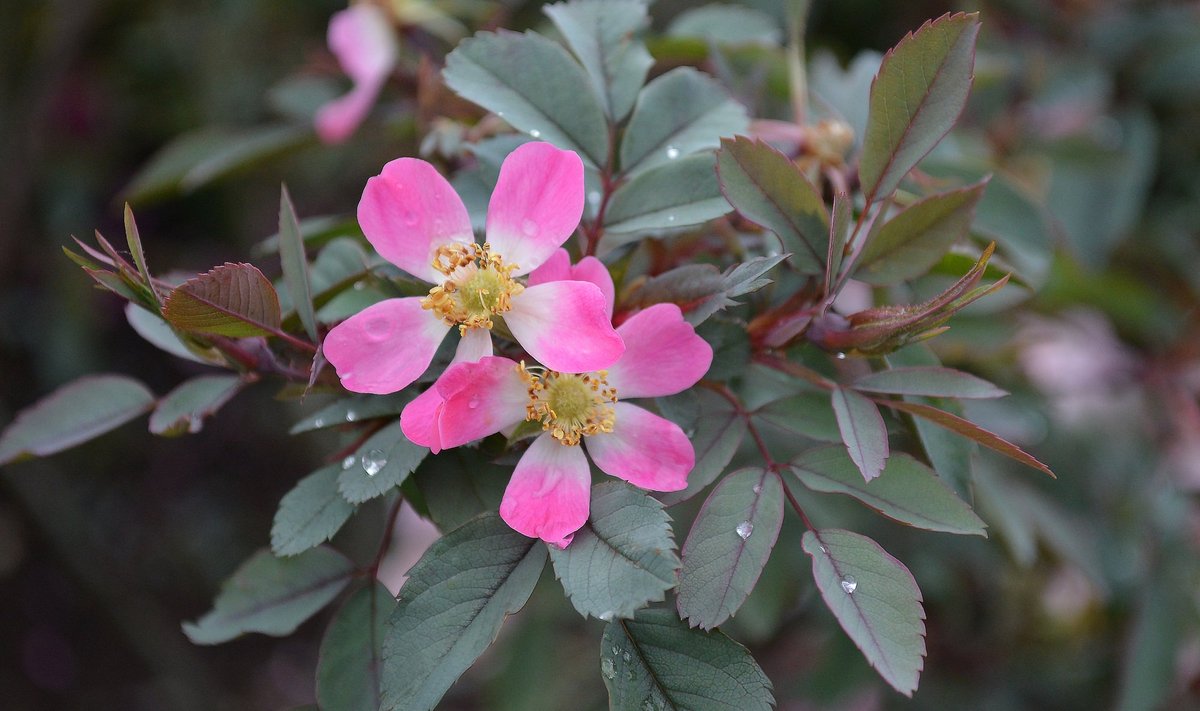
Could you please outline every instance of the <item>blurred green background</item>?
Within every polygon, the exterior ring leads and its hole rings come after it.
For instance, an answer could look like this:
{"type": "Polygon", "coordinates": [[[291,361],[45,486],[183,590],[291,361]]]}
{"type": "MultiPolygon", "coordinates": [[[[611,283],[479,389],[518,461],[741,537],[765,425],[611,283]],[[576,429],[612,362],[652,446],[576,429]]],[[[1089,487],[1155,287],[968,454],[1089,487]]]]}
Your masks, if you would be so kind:
{"type": "MultiPolygon", "coordinates": [[[[816,2],[809,18],[809,47],[847,63],[862,50],[884,51],[910,30],[950,9],[983,11],[976,89],[961,127],[940,155],[1001,174],[1037,208],[999,214],[1026,220],[1029,239],[1053,243],[1055,256],[1042,292],[1012,310],[961,317],[936,345],[945,360],[979,370],[1015,394],[969,416],[1033,451],[1060,474],[1050,483],[986,457],[978,462],[977,502],[993,536],[969,541],[903,529],[845,507],[825,506],[827,519],[875,536],[912,569],[925,595],[930,651],[920,689],[911,702],[886,690],[814,595],[795,520],[789,520],[760,586],[728,631],[749,645],[773,681],[782,709],[1200,709],[1200,639],[1197,635],[1200,439],[1197,297],[1200,284],[1200,12],[1195,3],[1007,0],[972,3],[816,2]]],[[[177,625],[206,611],[222,578],[265,542],[278,499],[321,460],[321,442],[287,436],[293,406],[275,402],[270,384],[250,389],[195,436],[158,440],[135,423],[72,452],[3,468],[0,478],[0,700],[4,709],[283,709],[308,704],[324,614],[284,640],[253,636],[211,649],[190,646],[177,625]]],[[[118,298],[98,291],[60,250],[97,229],[116,241],[129,184],[157,151],[181,134],[215,126],[232,135],[270,125],[298,125],[305,96],[346,87],[324,43],[325,23],[343,3],[252,0],[12,0],[0,11],[0,423],[62,383],[94,371],[134,374],[162,394],[200,367],[163,355],[131,332],[118,298]]],[[[152,193],[133,205],[153,269],[199,272],[221,262],[250,260],[252,247],[275,230],[279,183],[286,180],[301,216],[352,213],[364,181],[392,157],[415,154],[425,125],[415,120],[411,84],[389,86],[374,120],[344,146],[326,147],[299,133],[274,155],[187,190],[152,193]]],[[[598,709],[607,706],[597,668],[600,623],[579,621],[548,572],[528,609],[508,624],[500,642],[445,699],[446,709],[598,709]]],[[[469,26],[545,27],[538,3],[442,3],[469,26]]],[[[353,555],[371,555],[382,513],[367,508],[338,542],[353,555]]],[[[410,68],[421,54],[436,62],[451,46],[413,27],[402,38],[410,68]]],[[[693,3],[661,1],[653,6],[656,31],[693,3]]],[[[759,108],[769,113],[784,104],[763,81],[759,108]]],[[[776,2],[747,2],[778,17],[776,2]]],[[[255,259],[271,276],[279,273],[271,259],[255,259]]]]}

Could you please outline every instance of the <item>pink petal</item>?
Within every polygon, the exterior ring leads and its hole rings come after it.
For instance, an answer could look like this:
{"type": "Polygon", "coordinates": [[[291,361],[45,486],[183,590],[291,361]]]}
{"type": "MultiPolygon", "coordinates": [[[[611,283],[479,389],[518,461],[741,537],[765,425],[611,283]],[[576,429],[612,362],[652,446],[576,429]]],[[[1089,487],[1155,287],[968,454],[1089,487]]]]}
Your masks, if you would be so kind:
{"type": "Polygon", "coordinates": [[[368,113],[397,59],[397,47],[393,30],[386,14],[377,7],[369,5],[355,5],[332,16],[328,30],[328,44],[344,70],[356,84],[350,92],[320,108],[315,117],[315,126],[320,139],[327,143],[338,143],[349,137],[368,113]]]}
{"type": "Polygon", "coordinates": [[[660,302],[632,316],[617,329],[626,346],[625,354],[609,369],[608,383],[617,389],[617,394],[621,399],[641,397],[657,397],[678,393],[692,386],[703,377],[711,364],[713,353],[711,346],[694,332],[694,328],[685,321],[678,305],[660,302]]]}
{"type": "Polygon", "coordinates": [[[574,231],[579,223],[584,208],[584,171],[582,161],[574,152],[559,149],[546,142],[531,142],[518,147],[503,162],[497,184],[489,203],[486,228],[487,241],[506,263],[519,265],[514,275],[526,274],[541,265],[574,231]]]}
{"type": "Polygon", "coordinates": [[[426,161],[410,158],[400,158],[387,163],[380,174],[369,179],[358,207],[358,219],[365,235],[381,256],[410,274],[428,282],[439,283],[446,277],[432,267],[435,252],[440,246],[454,242],[468,244],[474,240],[468,213],[461,200],[447,181],[426,161]]]}
{"type": "Polygon", "coordinates": [[[380,85],[359,84],[346,94],[320,107],[315,116],[314,122],[317,133],[321,141],[328,144],[342,143],[355,131],[369,112],[376,99],[380,85]]]}
{"type": "Polygon", "coordinates": [[[678,425],[641,408],[624,402],[614,404],[615,420],[614,431],[585,437],[587,449],[593,460],[602,471],[644,489],[655,491],[676,491],[686,488],[687,478],[695,463],[694,447],[678,425]]]}
{"type": "Polygon", "coordinates": [[[444,399],[438,390],[435,383],[406,405],[401,414],[401,430],[408,439],[418,445],[428,447],[433,454],[437,454],[443,447],[438,426],[438,422],[444,406],[444,399]]]}
{"type": "Polygon", "coordinates": [[[589,513],[591,476],[586,457],[579,446],[564,446],[547,433],[536,439],[517,464],[500,504],[500,515],[510,527],[526,536],[539,538],[552,545],[565,548],[571,541],[575,532],[586,522],[589,513]]]}
{"type": "Polygon", "coordinates": [[[504,320],[514,337],[533,358],[552,370],[575,373],[602,370],[613,364],[624,350],[621,338],[612,327],[606,309],[606,298],[594,284],[578,281],[558,281],[531,286],[512,298],[510,311],[504,314],[504,320]]]}
{"type": "Polygon", "coordinates": [[[505,358],[489,356],[477,362],[458,363],[448,368],[434,385],[446,402],[437,420],[441,447],[448,448],[462,445],[500,431],[525,419],[528,400],[528,385],[519,373],[517,363],[505,358]]]}
{"type": "Polygon", "coordinates": [[[565,249],[559,248],[540,266],[530,274],[527,281],[529,285],[534,285],[554,281],[568,280],[585,281],[595,284],[606,297],[608,315],[611,320],[615,298],[615,287],[610,272],[599,259],[591,256],[585,257],[572,267],[569,255],[565,249]]]}
{"type": "MultiPolygon", "coordinates": [[[[436,382],[407,405],[401,413],[401,428],[407,438],[417,444],[428,447],[434,455],[444,448],[439,423],[444,406],[445,400],[436,382]]],[[[484,357],[492,356],[492,343],[489,331],[482,329],[471,329],[459,342],[451,365],[462,362],[476,362],[484,357]]]]}
{"type": "Polygon", "coordinates": [[[427,369],[449,327],[421,306],[419,296],[381,301],[367,308],[336,326],[327,334],[323,346],[324,355],[334,366],[345,388],[354,392],[384,394],[399,391],[413,382],[427,369]]]}

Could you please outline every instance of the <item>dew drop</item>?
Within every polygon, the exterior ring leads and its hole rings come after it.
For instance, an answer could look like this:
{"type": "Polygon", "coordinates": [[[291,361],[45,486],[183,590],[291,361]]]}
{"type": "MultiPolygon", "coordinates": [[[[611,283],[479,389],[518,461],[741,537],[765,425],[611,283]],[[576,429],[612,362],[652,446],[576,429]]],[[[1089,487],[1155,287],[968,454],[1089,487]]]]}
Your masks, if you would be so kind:
{"type": "Polygon", "coordinates": [[[343,459],[342,464],[342,469],[348,469],[354,466],[358,462],[357,458],[353,455],[349,455],[343,459]]]}
{"type": "Polygon", "coordinates": [[[318,417],[313,420],[313,428],[321,428],[325,426],[325,421],[322,417],[318,417]]]}
{"type": "Polygon", "coordinates": [[[379,317],[368,320],[364,328],[365,334],[370,341],[378,342],[386,339],[391,335],[393,324],[390,319],[379,317]]]}
{"type": "Polygon", "coordinates": [[[409,226],[413,226],[417,224],[418,220],[417,212],[410,210],[404,212],[402,218],[405,224],[409,226]]]}
{"type": "Polygon", "coordinates": [[[754,527],[750,521],[744,521],[736,527],[735,531],[741,539],[746,540],[752,535],[754,527]]]}
{"type": "Polygon", "coordinates": [[[680,151],[677,147],[673,145],[669,145],[666,149],[666,155],[668,159],[673,160],[677,159],[680,155],[680,151]]]}
{"type": "Polygon", "coordinates": [[[762,493],[762,485],[761,483],[759,484],[755,484],[752,488],[753,493],[758,494],[762,493]]]}
{"type": "Polygon", "coordinates": [[[361,462],[362,467],[368,476],[374,476],[385,467],[387,463],[386,455],[381,449],[373,449],[362,455],[361,462]]]}
{"type": "Polygon", "coordinates": [[[353,289],[357,291],[363,291],[366,287],[366,282],[362,281],[358,281],[353,284],[353,289]]]}
{"type": "Polygon", "coordinates": [[[504,113],[503,111],[497,111],[496,114],[498,117],[503,118],[505,114],[504,113]]]}
{"type": "Polygon", "coordinates": [[[528,134],[533,138],[540,138],[541,134],[540,130],[536,129],[531,129],[528,134]]]}
{"type": "Polygon", "coordinates": [[[598,208],[601,201],[602,196],[599,191],[590,191],[587,196],[587,200],[589,204],[592,208],[598,208]]]}
{"type": "Polygon", "coordinates": [[[603,621],[611,621],[614,616],[614,611],[610,610],[606,610],[598,615],[598,618],[603,621]]]}
{"type": "Polygon", "coordinates": [[[839,360],[845,360],[847,356],[846,357],[846,353],[842,352],[836,352],[835,357],[839,360]]]}
{"type": "Polygon", "coordinates": [[[527,237],[533,237],[537,235],[540,227],[536,221],[527,218],[522,222],[521,229],[523,234],[527,237]]]}
{"type": "Polygon", "coordinates": [[[846,594],[853,594],[856,590],[858,586],[858,581],[852,576],[848,575],[843,577],[840,583],[841,587],[846,594]]]}
{"type": "Polygon", "coordinates": [[[468,409],[476,409],[479,405],[479,399],[474,397],[469,400],[468,405],[468,409]]]}
{"type": "Polygon", "coordinates": [[[819,546],[819,548],[822,553],[828,553],[828,552],[827,548],[823,545],[819,546]]]}
{"type": "Polygon", "coordinates": [[[615,677],[615,666],[613,660],[607,657],[601,658],[601,670],[604,677],[611,680],[615,677]]]}
{"type": "Polygon", "coordinates": [[[630,652],[626,650],[622,654],[622,658],[624,662],[628,663],[631,661],[632,657],[630,652]]]}
{"type": "Polygon", "coordinates": [[[345,414],[345,418],[346,422],[353,422],[357,420],[357,414],[352,410],[348,410],[345,414]]]}
{"type": "Polygon", "coordinates": [[[675,222],[677,218],[675,214],[671,214],[666,217],[666,222],[671,223],[675,222]]]}

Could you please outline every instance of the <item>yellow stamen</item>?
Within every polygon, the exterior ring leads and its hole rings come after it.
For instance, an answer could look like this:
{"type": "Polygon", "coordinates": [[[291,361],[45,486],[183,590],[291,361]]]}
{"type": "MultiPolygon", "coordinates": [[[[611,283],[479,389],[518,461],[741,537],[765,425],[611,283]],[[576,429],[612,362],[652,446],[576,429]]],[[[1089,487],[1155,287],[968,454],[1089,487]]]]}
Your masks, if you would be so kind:
{"type": "Polygon", "coordinates": [[[517,264],[505,264],[500,256],[492,253],[489,245],[452,243],[438,248],[431,265],[448,278],[443,283],[430,289],[429,294],[421,302],[423,308],[431,310],[448,325],[458,325],[463,336],[471,328],[493,328],[492,317],[511,310],[511,298],[525,289],[512,276],[512,272],[517,269],[517,264]]]}
{"type": "Polygon", "coordinates": [[[535,368],[528,368],[522,363],[518,368],[528,384],[527,420],[540,422],[544,431],[548,432],[563,445],[577,445],[582,437],[603,433],[612,433],[615,422],[615,412],[612,404],[617,402],[616,390],[608,385],[605,371],[582,374],[567,374],[535,368]]]}

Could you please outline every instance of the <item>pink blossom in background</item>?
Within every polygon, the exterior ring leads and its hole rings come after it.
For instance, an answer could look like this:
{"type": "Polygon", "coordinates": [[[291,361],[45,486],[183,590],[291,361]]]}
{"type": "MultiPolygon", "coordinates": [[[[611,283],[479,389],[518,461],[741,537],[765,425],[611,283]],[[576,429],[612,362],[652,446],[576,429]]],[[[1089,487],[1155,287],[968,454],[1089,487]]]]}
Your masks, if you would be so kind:
{"type": "Polygon", "coordinates": [[[517,280],[546,262],[575,230],[582,215],[584,199],[583,165],[577,154],[536,141],[522,145],[505,159],[488,208],[485,245],[476,244],[467,210],[448,182],[428,162],[410,158],[395,159],[367,183],[357,213],[364,234],[381,256],[418,279],[434,284],[427,296],[390,299],[372,305],[333,328],[324,340],[323,352],[336,369],[344,387],[352,391],[379,394],[395,392],[414,382],[427,368],[447,332],[456,325],[460,333],[459,361],[492,352],[489,332],[499,318],[529,356],[559,372],[577,373],[603,369],[616,361],[625,348],[608,318],[609,298],[594,284],[582,281],[557,281],[525,284],[517,280]]]}
{"type": "Polygon", "coordinates": [[[354,84],[350,92],[320,107],[315,116],[315,128],[320,139],[326,143],[339,143],[345,140],[357,129],[372,107],[382,87],[397,61],[398,49],[396,38],[389,18],[383,9],[373,5],[356,4],[331,16],[327,37],[328,46],[354,84]]]}
{"type": "Polygon", "coordinates": [[[685,488],[696,457],[691,442],[677,425],[623,399],[666,396],[691,388],[707,371],[712,361],[712,348],[697,335],[675,304],[656,304],[632,316],[617,329],[625,344],[625,352],[607,371],[566,374],[493,356],[451,366],[434,385],[441,405],[435,413],[414,411],[410,405],[401,416],[407,433],[422,430],[429,438],[415,441],[436,451],[464,444],[529,420],[541,423],[543,431],[521,457],[503,497],[499,513],[514,530],[558,546],[568,546],[574,534],[587,520],[590,500],[591,472],[581,442],[601,471],[651,491],[673,491],[685,488]],[[423,429],[415,426],[414,419],[432,417],[423,429]]]}

